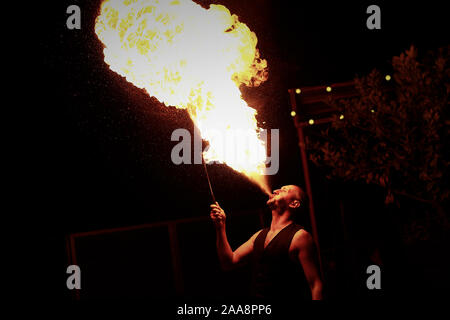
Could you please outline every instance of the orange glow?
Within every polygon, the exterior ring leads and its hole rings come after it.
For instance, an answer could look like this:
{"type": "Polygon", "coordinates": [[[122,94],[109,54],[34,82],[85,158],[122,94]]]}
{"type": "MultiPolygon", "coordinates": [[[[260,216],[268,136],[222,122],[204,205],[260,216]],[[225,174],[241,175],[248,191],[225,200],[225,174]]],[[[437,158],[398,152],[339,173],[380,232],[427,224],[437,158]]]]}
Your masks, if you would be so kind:
{"type": "Polygon", "coordinates": [[[100,13],[96,20],[95,31],[99,39],[104,45],[105,61],[111,69],[124,77],[136,87],[141,88],[167,106],[186,109],[204,139],[208,141],[210,146],[204,157],[206,162],[216,161],[224,163],[255,181],[266,193],[271,194],[264,175],[267,156],[264,142],[261,138],[256,119],[256,110],[248,106],[241,96],[239,85],[256,86],[267,79],[267,62],[261,59],[257,47],[257,37],[252,31],[225,7],[221,5],[211,5],[208,10],[189,0],[104,0],[101,6],[100,13]],[[240,139],[223,139],[235,135],[240,139]],[[226,142],[235,141],[232,145],[225,146],[226,142]]]}

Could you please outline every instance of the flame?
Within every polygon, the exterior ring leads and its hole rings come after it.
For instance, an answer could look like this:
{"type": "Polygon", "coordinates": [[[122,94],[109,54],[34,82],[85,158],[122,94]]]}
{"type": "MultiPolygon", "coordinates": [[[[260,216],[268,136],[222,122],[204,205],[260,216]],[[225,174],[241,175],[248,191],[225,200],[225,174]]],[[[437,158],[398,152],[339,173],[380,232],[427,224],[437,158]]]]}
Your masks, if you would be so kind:
{"type": "Polygon", "coordinates": [[[248,106],[241,96],[239,85],[256,86],[267,79],[267,61],[260,58],[255,34],[223,5],[211,5],[208,10],[189,0],[107,0],[102,3],[95,25],[95,32],[104,46],[105,61],[111,69],[139,88],[144,89],[147,93],[166,105],[186,109],[204,140],[209,141],[209,149],[202,154],[206,162],[215,161],[225,163],[235,170],[244,174],[259,185],[264,192],[271,194],[264,175],[267,155],[264,142],[261,138],[256,119],[256,110],[248,106]]]}

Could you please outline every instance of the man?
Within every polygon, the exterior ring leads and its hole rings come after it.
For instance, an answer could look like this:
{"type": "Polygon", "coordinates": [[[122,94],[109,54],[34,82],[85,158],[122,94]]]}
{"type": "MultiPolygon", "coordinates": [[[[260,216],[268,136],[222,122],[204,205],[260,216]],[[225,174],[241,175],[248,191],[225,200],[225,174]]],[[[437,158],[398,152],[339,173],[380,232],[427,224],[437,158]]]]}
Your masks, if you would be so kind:
{"type": "Polygon", "coordinates": [[[295,299],[300,298],[318,300],[322,299],[322,284],[314,242],[310,234],[293,220],[295,213],[306,205],[307,197],[302,189],[294,185],[288,185],[274,191],[267,202],[272,212],[272,219],[270,227],[258,231],[246,242],[233,252],[227,240],[225,223],[227,215],[217,202],[211,205],[211,211],[210,216],[215,225],[217,238],[216,243],[220,264],[224,270],[229,270],[235,267],[250,262],[252,266],[252,292],[255,297],[264,298],[282,298],[295,299]]]}

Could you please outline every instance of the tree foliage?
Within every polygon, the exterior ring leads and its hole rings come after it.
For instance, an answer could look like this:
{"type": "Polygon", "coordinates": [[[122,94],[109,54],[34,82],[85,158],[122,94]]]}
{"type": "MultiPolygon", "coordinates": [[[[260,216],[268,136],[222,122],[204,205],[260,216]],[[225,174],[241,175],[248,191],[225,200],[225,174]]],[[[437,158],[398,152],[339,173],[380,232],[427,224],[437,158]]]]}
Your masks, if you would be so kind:
{"type": "Polygon", "coordinates": [[[409,50],[392,59],[392,77],[389,82],[380,71],[374,70],[366,76],[355,79],[355,85],[360,95],[355,98],[339,100],[333,103],[344,116],[342,120],[336,115],[332,124],[323,130],[318,137],[309,137],[307,143],[311,161],[317,165],[328,169],[328,177],[354,181],[362,180],[370,184],[376,184],[386,189],[386,203],[391,203],[401,195],[426,203],[442,206],[449,198],[449,129],[450,125],[448,103],[450,90],[449,47],[441,48],[419,57],[417,49],[412,46],[409,50]]]}

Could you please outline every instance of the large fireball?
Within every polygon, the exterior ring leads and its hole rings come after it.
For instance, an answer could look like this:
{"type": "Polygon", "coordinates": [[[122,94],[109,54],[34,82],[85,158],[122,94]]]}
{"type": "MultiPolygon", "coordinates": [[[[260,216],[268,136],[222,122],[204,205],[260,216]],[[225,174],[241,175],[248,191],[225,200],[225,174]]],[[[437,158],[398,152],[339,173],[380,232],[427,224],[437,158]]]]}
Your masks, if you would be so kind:
{"type": "Polygon", "coordinates": [[[144,89],[147,93],[166,105],[186,109],[204,139],[209,142],[209,150],[203,154],[206,162],[219,161],[244,174],[256,182],[266,192],[270,192],[263,176],[267,157],[264,142],[261,138],[255,115],[256,111],[243,100],[239,89],[240,85],[255,86],[267,79],[267,63],[259,57],[256,35],[235,15],[231,15],[228,9],[221,5],[211,5],[208,10],[189,0],[125,0],[107,0],[102,3],[99,15],[96,20],[95,32],[104,46],[105,61],[111,69],[124,77],[135,86],[144,89]],[[231,140],[223,137],[243,135],[229,146],[231,140]]]}

